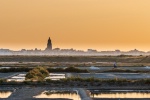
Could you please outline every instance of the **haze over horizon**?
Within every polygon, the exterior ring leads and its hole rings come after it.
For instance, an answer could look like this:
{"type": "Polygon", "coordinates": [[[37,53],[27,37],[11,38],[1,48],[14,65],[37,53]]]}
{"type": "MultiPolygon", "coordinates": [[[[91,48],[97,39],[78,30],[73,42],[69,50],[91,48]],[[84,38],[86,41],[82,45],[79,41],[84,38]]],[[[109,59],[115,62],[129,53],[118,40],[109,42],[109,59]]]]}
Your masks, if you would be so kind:
{"type": "Polygon", "coordinates": [[[125,51],[136,49],[144,51],[149,51],[150,35],[150,0],[0,0],[0,48],[7,48],[13,50],[28,49],[32,49],[36,48],[44,50],[46,47],[47,40],[50,35],[52,40],[53,48],[64,48],[68,49],[73,48],[78,50],[95,49],[99,51],[108,50],[114,50],[119,49],[125,51]]]}

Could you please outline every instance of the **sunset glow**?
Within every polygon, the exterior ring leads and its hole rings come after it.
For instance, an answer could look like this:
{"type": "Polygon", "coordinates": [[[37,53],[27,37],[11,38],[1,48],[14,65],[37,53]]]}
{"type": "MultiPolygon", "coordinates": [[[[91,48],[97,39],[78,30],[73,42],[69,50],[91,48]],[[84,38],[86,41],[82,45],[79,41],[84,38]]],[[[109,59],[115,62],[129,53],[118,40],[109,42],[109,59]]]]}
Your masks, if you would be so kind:
{"type": "Polygon", "coordinates": [[[8,48],[14,50],[18,50],[23,48],[28,49],[35,49],[33,48],[45,49],[48,37],[50,36],[53,44],[53,48],[59,47],[60,48],[71,48],[85,50],[89,48],[100,50],[113,50],[117,49],[124,50],[138,49],[140,50],[149,51],[150,35],[150,0],[0,0],[0,48],[8,48]]]}

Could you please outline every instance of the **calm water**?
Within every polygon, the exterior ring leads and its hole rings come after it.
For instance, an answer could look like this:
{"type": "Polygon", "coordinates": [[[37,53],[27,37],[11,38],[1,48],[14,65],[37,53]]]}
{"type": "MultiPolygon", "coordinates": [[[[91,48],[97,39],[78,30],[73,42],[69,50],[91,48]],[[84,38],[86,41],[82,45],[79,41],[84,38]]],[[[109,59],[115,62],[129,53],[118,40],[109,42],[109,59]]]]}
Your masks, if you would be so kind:
{"type": "Polygon", "coordinates": [[[150,92],[100,92],[102,93],[97,93],[91,94],[89,95],[93,98],[150,98],[150,92]]]}
{"type": "Polygon", "coordinates": [[[12,93],[13,92],[7,91],[0,91],[0,98],[8,98],[12,93]]]}
{"type": "Polygon", "coordinates": [[[75,100],[81,100],[79,95],[78,94],[74,92],[75,93],[52,93],[48,94],[48,91],[45,91],[43,92],[39,95],[33,97],[36,98],[65,98],[75,100]]]}

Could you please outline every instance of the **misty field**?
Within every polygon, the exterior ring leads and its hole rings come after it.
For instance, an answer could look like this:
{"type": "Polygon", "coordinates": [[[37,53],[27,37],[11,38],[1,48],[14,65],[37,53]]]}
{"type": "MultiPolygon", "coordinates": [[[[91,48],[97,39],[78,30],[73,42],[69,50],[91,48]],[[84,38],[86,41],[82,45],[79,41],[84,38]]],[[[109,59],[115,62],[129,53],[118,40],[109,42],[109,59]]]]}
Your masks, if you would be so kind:
{"type": "Polygon", "coordinates": [[[94,66],[113,66],[113,63],[116,62],[118,66],[124,66],[122,67],[128,66],[137,67],[150,66],[150,56],[132,56],[128,55],[112,56],[24,56],[20,55],[18,56],[0,56],[0,66],[24,66],[29,67],[27,66],[33,67],[38,65],[54,67],[57,66],[73,66],[77,67],[94,66]]]}

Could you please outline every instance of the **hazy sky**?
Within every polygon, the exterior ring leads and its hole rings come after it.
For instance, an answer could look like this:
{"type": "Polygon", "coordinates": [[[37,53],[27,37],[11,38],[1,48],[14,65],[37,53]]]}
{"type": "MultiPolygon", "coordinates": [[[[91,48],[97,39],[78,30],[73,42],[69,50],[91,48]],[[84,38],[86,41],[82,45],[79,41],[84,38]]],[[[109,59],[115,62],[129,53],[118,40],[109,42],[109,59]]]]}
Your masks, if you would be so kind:
{"type": "Polygon", "coordinates": [[[125,50],[134,49],[136,48],[141,50],[150,51],[150,0],[0,0],[0,48],[9,48],[15,50],[22,49],[20,48],[32,49],[36,48],[43,49],[46,47],[46,43],[49,36],[51,37],[53,43],[53,47],[66,48],[71,48],[87,50],[85,49],[90,48],[101,50],[113,50],[118,49],[125,50]]]}

